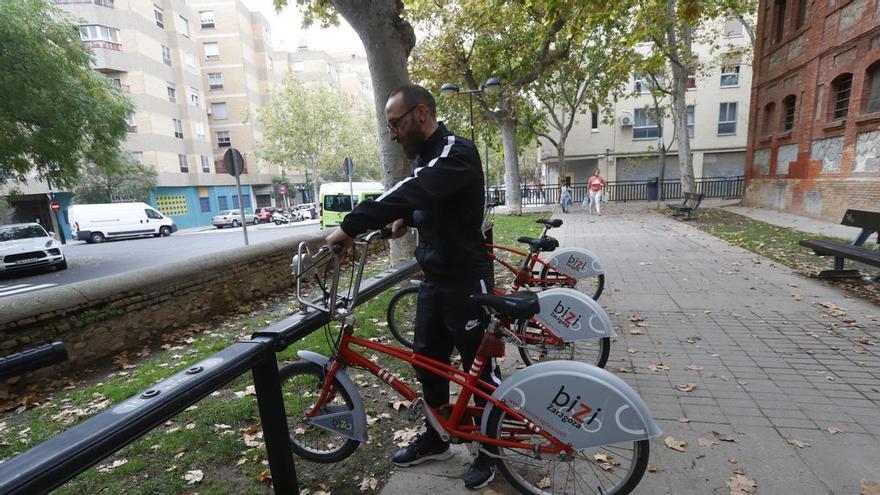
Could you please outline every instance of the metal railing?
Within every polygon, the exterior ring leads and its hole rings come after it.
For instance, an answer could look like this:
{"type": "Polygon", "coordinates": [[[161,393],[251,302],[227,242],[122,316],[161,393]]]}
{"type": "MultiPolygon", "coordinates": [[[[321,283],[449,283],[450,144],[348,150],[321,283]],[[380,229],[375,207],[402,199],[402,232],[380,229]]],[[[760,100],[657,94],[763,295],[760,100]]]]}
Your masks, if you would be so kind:
{"type": "MultiPolygon", "coordinates": [[[[0,493],[28,495],[48,493],[152,430],[246,372],[252,372],[275,494],[298,494],[298,484],[283,401],[276,354],[331,321],[327,313],[312,310],[298,312],[253,334],[250,339],[237,342],[171,377],[56,436],[0,464],[0,493]]],[[[380,273],[362,283],[357,306],[414,275],[418,267],[414,259],[380,273]]]]}
{"type": "MultiPolygon", "coordinates": [[[[662,199],[682,199],[681,182],[677,179],[669,179],[659,182],[656,178],[647,180],[617,181],[608,181],[603,186],[603,199],[610,202],[619,202],[656,200],[662,186],[662,199]]],[[[705,198],[716,198],[729,199],[742,197],[744,184],[744,176],[732,177],[707,177],[695,179],[696,193],[703,193],[705,198]]],[[[536,205],[559,204],[561,186],[529,185],[520,188],[523,206],[536,205]]],[[[572,183],[572,203],[581,203],[588,195],[588,185],[584,183],[572,183]]],[[[506,202],[506,190],[502,187],[490,187],[490,197],[501,202],[506,202]]]]}
{"type": "Polygon", "coordinates": [[[58,5],[77,4],[93,4],[110,8],[114,8],[114,0],[54,0],[54,3],[58,5]]]}

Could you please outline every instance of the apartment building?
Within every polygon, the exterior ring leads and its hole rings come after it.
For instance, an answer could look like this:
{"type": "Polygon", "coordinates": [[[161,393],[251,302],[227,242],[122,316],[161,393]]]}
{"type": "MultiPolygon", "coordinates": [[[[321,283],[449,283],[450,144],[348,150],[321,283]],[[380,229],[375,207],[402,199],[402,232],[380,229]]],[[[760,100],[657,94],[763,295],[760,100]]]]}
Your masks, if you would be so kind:
{"type": "Polygon", "coordinates": [[[296,51],[276,51],[271,54],[271,61],[273,69],[270,75],[271,86],[280,85],[288,75],[293,74],[301,81],[307,84],[321,83],[339,89],[359,101],[373,102],[372,83],[368,63],[365,57],[355,53],[344,52],[334,53],[309,49],[307,45],[301,44],[296,51]]]}
{"type": "Polygon", "coordinates": [[[876,210],[880,197],[880,2],[862,0],[817,2],[776,0],[760,0],[751,117],[744,204],[774,208],[838,223],[847,209],[876,210]]]}
{"type": "MultiPolygon", "coordinates": [[[[245,208],[272,204],[272,178],[280,173],[278,168],[256,159],[253,145],[260,136],[254,117],[268,92],[268,58],[270,39],[267,21],[260,15],[249,12],[239,0],[224,0],[201,4],[193,0],[54,0],[54,4],[80,20],[80,39],[94,52],[94,69],[104,75],[133,101],[135,111],[129,119],[129,131],[123,146],[137,160],[157,170],[159,184],[149,201],[183,228],[210,224],[211,217],[221,210],[242,204],[245,208]],[[222,155],[229,146],[235,146],[245,157],[247,169],[242,178],[242,197],[240,202],[234,180],[223,168],[222,155]]],[[[17,208],[28,218],[47,218],[44,193],[47,185],[34,182],[25,187],[25,199],[17,208]]],[[[63,210],[70,204],[71,193],[59,194],[63,210]]],[[[69,226],[62,226],[69,235],[69,226]]]]}
{"type": "MultiPolygon", "coordinates": [[[[751,77],[750,61],[737,54],[750,43],[742,25],[736,20],[719,23],[718,29],[728,52],[715,54],[707,45],[695,44],[694,51],[703,62],[717,61],[689,77],[686,97],[689,137],[695,178],[743,176],[748,126],[749,92],[751,77]]],[[[584,183],[596,168],[608,181],[646,180],[660,176],[658,128],[654,116],[649,77],[636,75],[625,87],[632,95],[612,103],[613,120],[606,123],[605,108],[587,110],[573,127],[567,139],[565,177],[559,178],[557,150],[552,145],[542,140],[541,155],[546,183],[553,184],[561,182],[584,183]]],[[[662,137],[668,147],[664,179],[676,179],[680,177],[673,123],[670,116],[662,121],[662,137]]],[[[671,107],[671,100],[668,96],[663,104],[671,107]]],[[[651,47],[647,42],[641,48],[646,50],[651,47]]]]}

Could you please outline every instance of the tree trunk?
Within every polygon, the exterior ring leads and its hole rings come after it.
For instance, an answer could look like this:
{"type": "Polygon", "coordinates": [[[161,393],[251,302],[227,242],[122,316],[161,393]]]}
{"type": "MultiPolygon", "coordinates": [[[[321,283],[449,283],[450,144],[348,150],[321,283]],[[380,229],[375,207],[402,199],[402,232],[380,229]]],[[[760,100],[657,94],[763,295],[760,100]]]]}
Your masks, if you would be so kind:
{"type": "Polygon", "coordinates": [[[561,136],[559,142],[557,146],[557,153],[559,164],[559,176],[557,182],[562,186],[565,182],[566,167],[565,152],[565,138],[561,136]]]}
{"type": "MultiPolygon", "coordinates": [[[[682,26],[683,31],[681,40],[677,40],[674,23],[667,30],[667,37],[670,50],[679,55],[677,60],[672,60],[671,67],[673,83],[673,119],[675,127],[675,132],[678,137],[677,143],[682,189],[682,193],[691,193],[695,191],[695,184],[690,149],[690,144],[687,129],[687,119],[686,100],[688,69],[683,65],[691,62],[691,49],[692,37],[690,33],[691,29],[687,26],[682,26]]],[[[667,12],[674,16],[674,1],[668,0],[667,12]]]]}
{"type": "MultiPolygon", "coordinates": [[[[332,4],[358,34],[364,46],[372,80],[375,111],[377,120],[380,148],[380,162],[383,168],[383,183],[386,190],[410,175],[410,164],[399,145],[390,140],[387,127],[381,124],[385,122],[384,109],[388,93],[400,86],[410,82],[408,71],[408,58],[415,44],[416,39],[412,26],[400,16],[404,5],[398,0],[377,0],[370,2],[363,2],[359,0],[333,0],[332,4]]],[[[391,259],[394,264],[412,257],[415,246],[415,235],[409,235],[391,243],[391,259]]]]}
{"type": "Polygon", "coordinates": [[[516,119],[508,116],[503,118],[500,122],[504,155],[505,178],[506,194],[506,204],[509,214],[514,215],[522,215],[522,199],[520,185],[521,181],[520,177],[518,159],[516,137],[516,119]]]}

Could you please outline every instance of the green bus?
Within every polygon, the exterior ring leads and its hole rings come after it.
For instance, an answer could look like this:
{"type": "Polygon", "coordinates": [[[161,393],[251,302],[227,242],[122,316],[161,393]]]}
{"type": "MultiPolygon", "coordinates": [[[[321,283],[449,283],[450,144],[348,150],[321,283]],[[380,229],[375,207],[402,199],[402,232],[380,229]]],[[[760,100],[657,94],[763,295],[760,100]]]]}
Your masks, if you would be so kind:
{"type": "Polygon", "coordinates": [[[321,184],[319,191],[319,199],[322,210],[321,217],[321,224],[322,228],[338,226],[346,214],[352,210],[354,206],[363,201],[374,200],[383,194],[384,188],[382,184],[378,182],[332,182],[321,184]]]}

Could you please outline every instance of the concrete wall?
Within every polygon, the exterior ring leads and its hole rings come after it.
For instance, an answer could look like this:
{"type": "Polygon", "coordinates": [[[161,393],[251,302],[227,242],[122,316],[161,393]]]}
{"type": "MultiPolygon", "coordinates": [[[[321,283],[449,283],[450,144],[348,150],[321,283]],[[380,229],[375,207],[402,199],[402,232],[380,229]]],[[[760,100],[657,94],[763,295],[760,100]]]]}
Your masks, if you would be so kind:
{"type": "Polygon", "coordinates": [[[64,341],[71,358],[65,366],[76,368],[112,356],[125,349],[136,348],[170,331],[215,315],[234,311],[243,303],[292,288],[293,279],[288,268],[295,248],[304,239],[316,246],[323,242],[319,235],[313,235],[257,244],[246,249],[209,255],[157,268],[142,269],[117,276],[92,280],[4,298],[0,321],[0,355],[48,342],[59,340],[64,341]]]}

